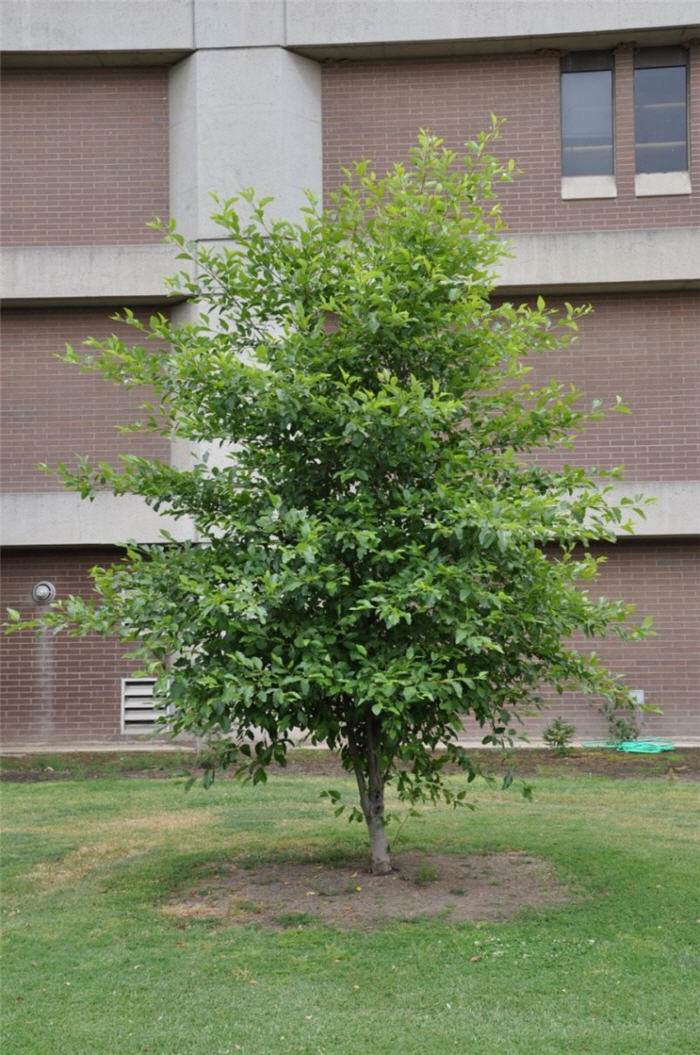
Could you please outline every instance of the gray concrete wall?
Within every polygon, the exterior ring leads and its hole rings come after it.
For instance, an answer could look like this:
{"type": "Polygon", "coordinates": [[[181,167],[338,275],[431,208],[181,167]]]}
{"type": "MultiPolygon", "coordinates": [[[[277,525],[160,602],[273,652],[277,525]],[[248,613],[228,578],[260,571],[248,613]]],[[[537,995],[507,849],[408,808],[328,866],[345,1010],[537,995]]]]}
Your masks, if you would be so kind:
{"type": "Polygon", "coordinates": [[[77,493],[60,492],[24,493],[4,493],[0,507],[0,544],[7,546],[27,546],[104,545],[119,544],[134,539],[140,542],[155,542],[160,540],[160,532],[165,528],[177,539],[193,538],[192,524],[185,518],[177,519],[157,514],[140,499],[132,496],[117,497],[107,492],[102,492],[91,502],[83,500],[77,493]]]}
{"type": "Polygon", "coordinates": [[[654,289],[700,289],[700,237],[696,228],[657,228],[536,234],[520,233],[503,237],[512,255],[503,259],[498,269],[496,284],[500,291],[531,292],[625,290],[645,288],[654,289]]]}
{"type": "Polygon", "coordinates": [[[120,304],[162,301],[166,293],[166,278],[182,267],[173,247],[162,245],[104,245],[92,246],[13,247],[4,249],[0,258],[0,289],[6,307],[33,301],[37,306],[65,301],[72,303],[90,302],[120,304]]]}
{"type": "MultiPolygon", "coordinates": [[[[503,236],[513,256],[503,258],[495,281],[499,291],[520,293],[649,289],[700,289],[700,238],[695,228],[658,229],[535,234],[503,236]]],[[[119,246],[15,247],[4,249],[0,261],[0,287],[6,307],[32,301],[38,304],[94,302],[119,304],[160,301],[168,295],[166,278],[184,267],[172,246],[119,246]]],[[[271,167],[261,150],[243,164],[232,139],[218,141],[212,124],[211,135],[195,140],[196,113],[179,127],[178,158],[173,161],[173,212],[186,235],[204,242],[221,233],[209,218],[214,207],[208,190],[232,195],[244,185],[244,174],[257,170],[256,190],[264,194],[277,192],[276,215],[293,216],[304,200],[303,189],[306,185],[319,192],[319,143],[314,140],[318,127],[311,118],[304,118],[310,153],[301,152],[288,163],[298,171],[297,183],[285,187],[285,169],[271,167]],[[188,155],[199,154],[197,167],[185,163],[188,155]]]]}
{"type": "MultiPolygon", "coordinates": [[[[192,524],[185,518],[178,520],[156,514],[139,499],[127,496],[117,497],[107,493],[100,493],[93,502],[83,501],[77,494],[62,492],[5,493],[0,504],[0,544],[7,546],[59,546],[75,544],[92,545],[120,544],[134,538],[142,542],[158,542],[162,528],[168,530],[176,539],[195,538],[192,524]]],[[[647,508],[645,518],[634,521],[634,536],[641,538],[668,538],[700,537],[700,481],[627,481],[614,485],[610,500],[642,493],[657,500],[647,508]]],[[[187,464],[187,451],[183,446],[179,460],[180,464],[187,464]]],[[[620,537],[629,537],[626,532],[620,532],[620,537]]]]}
{"type": "Polygon", "coordinates": [[[551,35],[595,34],[682,25],[700,21],[700,8],[696,0],[590,0],[582,3],[565,0],[415,0],[288,0],[287,46],[391,43],[414,41],[451,41],[484,39],[541,38],[551,35]]]}

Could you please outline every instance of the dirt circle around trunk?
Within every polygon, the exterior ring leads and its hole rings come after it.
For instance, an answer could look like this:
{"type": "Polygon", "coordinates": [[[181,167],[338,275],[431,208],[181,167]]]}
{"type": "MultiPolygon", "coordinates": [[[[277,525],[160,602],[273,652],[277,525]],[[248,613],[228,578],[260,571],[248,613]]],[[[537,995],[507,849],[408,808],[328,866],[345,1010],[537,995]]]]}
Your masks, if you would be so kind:
{"type": "Polygon", "coordinates": [[[369,929],[394,921],[413,921],[423,918],[455,922],[499,921],[525,909],[537,909],[578,899],[554,874],[551,866],[544,860],[520,851],[509,852],[462,855],[409,852],[393,855],[394,870],[387,876],[373,876],[361,865],[287,861],[252,865],[243,859],[218,865],[188,890],[182,890],[163,907],[165,915],[176,920],[218,920],[225,926],[256,924],[277,929],[318,924],[345,929],[369,929]]]}

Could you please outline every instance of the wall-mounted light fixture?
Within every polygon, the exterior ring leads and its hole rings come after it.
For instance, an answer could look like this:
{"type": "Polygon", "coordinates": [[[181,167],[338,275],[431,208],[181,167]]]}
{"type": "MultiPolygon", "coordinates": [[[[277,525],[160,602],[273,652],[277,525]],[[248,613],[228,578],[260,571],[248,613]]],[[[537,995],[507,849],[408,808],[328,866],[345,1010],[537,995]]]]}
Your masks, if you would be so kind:
{"type": "Polygon", "coordinates": [[[54,600],[56,596],[56,589],[54,585],[47,581],[40,581],[35,584],[32,589],[32,597],[36,604],[47,604],[54,600]]]}

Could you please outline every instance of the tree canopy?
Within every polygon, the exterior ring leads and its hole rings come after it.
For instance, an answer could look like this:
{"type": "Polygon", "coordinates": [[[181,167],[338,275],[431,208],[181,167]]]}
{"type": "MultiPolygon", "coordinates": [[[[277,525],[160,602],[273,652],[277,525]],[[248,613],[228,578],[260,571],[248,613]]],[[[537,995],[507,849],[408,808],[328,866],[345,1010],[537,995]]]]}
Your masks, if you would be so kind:
{"type": "Polygon", "coordinates": [[[638,637],[625,603],[595,597],[585,587],[597,577],[598,561],[586,550],[590,540],[614,540],[625,512],[611,503],[604,475],[572,466],[554,470],[538,463],[537,451],[566,445],[605,408],[583,409],[578,391],[553,381],[534,387],[527,361],[573,342],[583,309],[569,306],[558,316],[544,305],[493,301],[494,269],[505,251],[495,187],[514,172],[489,153],[496,128],[455,154],[432,135],[422,133],[408,160],[380,178],[366,161],[355,164],[324,210],[311,195],[299,222],[267,219],[267,201],[248,191],[215,203],[223,240],[212,248],[187,242],[171,223],[166,234],[187,264],[173,285],[199,306],[193,322],[177,323],[157,314],[146,324],[128,310],[121,316],[135,331],[135,342],[89,340],[87,353],[69,349],[66,358],[119,384],[151,387],[138,428],[181,438],[196,452],[186,468],[131,455],[115,466],[89,464],[60,468],[66,484],[89,498],[99,488],[141,496],[155,509],[192,520],[193,541],[129,546],[123,561],[93,571],[97,599],[64,598],[41,623],[77,633],[117,634],[132,645],[143,671],[159,678],[157,694],[170,705],[170,729],[224,738],[226,760],[258,781],[271,761],[283,762],[294,729],[328,745],[357,778],[361,810],[369,829],[373,871],[389,871],[383,790],[391,782],[403,801],[463,800],[442,774],[454,762],[473,777],[477,771],[457,740],[466,714],[483,726],[485,743],[506,743],[517,734],[519,712],[539,705],[543,686],[580,689],[626,706],[628,691],[591,651],[574,648],[571,635],[638,637]]]}

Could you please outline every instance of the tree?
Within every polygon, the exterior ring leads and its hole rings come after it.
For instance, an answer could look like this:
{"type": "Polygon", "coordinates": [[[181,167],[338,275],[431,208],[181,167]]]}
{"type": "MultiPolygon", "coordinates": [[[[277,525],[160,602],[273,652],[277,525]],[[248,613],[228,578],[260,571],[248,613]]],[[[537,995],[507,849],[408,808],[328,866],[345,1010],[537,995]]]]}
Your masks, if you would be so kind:
{"type": "Polygon", "coordinates": [[[186,469],[131,455],[118,467],[81,461],[76,469],[60,468],[66,484],[89,498],[99,487],[143,497],[152,508],[194,521],[197,541],[130,546],[123,561],[93,571],[97,600],[69,598],[53,607],[42,626],[121,636],[171,706],[170,729],[224,737],[226,761],[257,782],[270,762],[284,762],[292,731],[299,728],[336,751],[358,783],[360,807],[350,813],[368,823],[372,871],[387,874],[391,866],[386,832],[385,789],[392,781],[401,800],[465,802],[444,779],[445,765],[456,764],[473,778],[478,770],[456,740],[464,714],[474,715],[492,744],[512,741],[519,711],[540,704],[542,684],[600,694],[620,707],[629,704],[628,691],[595,658],[570,645],[571,634],[640,636],[624,603],[591,597],[580,585],[596,577],[598,562],[585,549],[591,539],[613,540],[623,512],[611,503],[601,473],[542,467],[535,452],[565,445],[603,409],[582,410],[577,392],[552,381],[540,388],[530,384],[526,359],[574,341],[582,309],[570,307],[558,317],[539,298],[535,306],[491,302],[494,266],[504,252],[494,187],[514,171],[488,154],[496,125],[458,156],[423,133],[408,162],[380,179],[365,161],[354,166],[324,212],[312,196],[300,222],[267,221],[266,204],[251,191],[215,203],[225,241],[212,249],[188,243],[171,223],[166,236],[191,268],[172,281],[202,310],[195,322],[178,325],[157,314],[147,325],[125,310],[140,343],[89,340],[87,356],[69,349],[65,358],[122,385],[149,385],[154,395],[134,427],[179,436],[201,452],[186,469]],[[152,340],[168,343],[167,352],[153,351],[152,340]],[[195,445],[219,447],[216,459],[195,445]]]}

